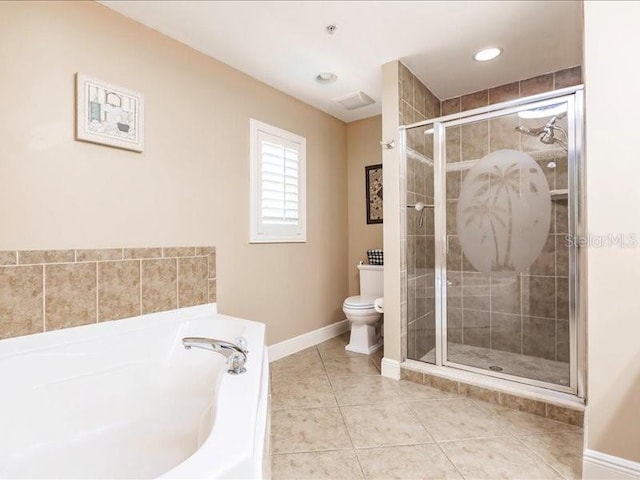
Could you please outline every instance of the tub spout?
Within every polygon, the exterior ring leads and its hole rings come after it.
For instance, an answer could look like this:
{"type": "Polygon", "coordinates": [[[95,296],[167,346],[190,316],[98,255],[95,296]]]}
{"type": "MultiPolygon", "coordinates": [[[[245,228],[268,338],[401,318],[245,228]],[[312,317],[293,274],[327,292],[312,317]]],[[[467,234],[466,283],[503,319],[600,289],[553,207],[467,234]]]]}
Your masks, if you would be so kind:
{"type": "Polygon", "coordinates": [[[227,358],[228,372],[233,375],[246,372],[245,364],[247,359],[246,340],[240,337],[235,344],[221,340],[211,338],[199,337],[184,337],[182,342],[185,349],[197,348],[201,348],[214,351],[223,355],[227,358]]]}

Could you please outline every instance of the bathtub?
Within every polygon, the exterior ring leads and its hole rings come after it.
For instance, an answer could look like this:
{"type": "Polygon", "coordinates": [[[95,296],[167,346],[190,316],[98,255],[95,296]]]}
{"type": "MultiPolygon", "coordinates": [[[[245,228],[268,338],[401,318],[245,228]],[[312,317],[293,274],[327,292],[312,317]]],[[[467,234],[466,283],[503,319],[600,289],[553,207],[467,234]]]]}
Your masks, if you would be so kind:
{"type": "Polygon", "coordinates": [[[98,324],[9,339],[0,341],[0,478],[262,478],[268,475],[268,366],[263,324],[217,314],[215,303],[98,324]],[[249,352],[245,373],[236,376],[228,373],[223,355],[200,349],[185,350],[180,340],[187,336],[212,337],[233,342],[240,335],[247,339],[249,352]]]}

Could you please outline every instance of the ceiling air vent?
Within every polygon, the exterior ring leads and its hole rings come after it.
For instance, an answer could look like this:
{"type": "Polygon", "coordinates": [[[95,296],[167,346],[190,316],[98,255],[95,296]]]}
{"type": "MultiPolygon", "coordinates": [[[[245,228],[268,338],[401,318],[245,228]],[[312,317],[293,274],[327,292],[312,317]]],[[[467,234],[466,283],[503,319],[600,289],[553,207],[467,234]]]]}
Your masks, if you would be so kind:
{"type": "Polygon", "coordinates": [[[332,99],[343,107],[348,110],[354,110],[375,103],[373,99],[361,91],[358,91],[338,98],[332,99]]]}

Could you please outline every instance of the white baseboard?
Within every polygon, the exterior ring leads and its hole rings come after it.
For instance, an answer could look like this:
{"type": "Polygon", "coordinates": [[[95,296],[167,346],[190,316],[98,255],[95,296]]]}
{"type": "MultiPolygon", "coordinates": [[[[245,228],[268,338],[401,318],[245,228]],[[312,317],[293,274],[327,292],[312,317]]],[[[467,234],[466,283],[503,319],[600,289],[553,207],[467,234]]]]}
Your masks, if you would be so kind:
{"type": "Polygon", "coordinates": [[[381,362],[381,374],[382,376],[396,380],[399,380],[401,376],[400,362],[387,358],[383,358],[381,362]]]}
{"type": "Polygon", "coordinates": [[[272,362],[293,354],[305,349],[311,347],[347,332],[349,329],[349,321],[346,319],[335,323],[281,342],[272,345],[268,347],[268,353],[269,361],[272,362]]]}
{"type": "Polygon", "coordinates": [[[585,449],[583,456],[583,479],[588,480],[617,480],[640,479],[640,463],[632,461],[597,451],[585,449]]]}

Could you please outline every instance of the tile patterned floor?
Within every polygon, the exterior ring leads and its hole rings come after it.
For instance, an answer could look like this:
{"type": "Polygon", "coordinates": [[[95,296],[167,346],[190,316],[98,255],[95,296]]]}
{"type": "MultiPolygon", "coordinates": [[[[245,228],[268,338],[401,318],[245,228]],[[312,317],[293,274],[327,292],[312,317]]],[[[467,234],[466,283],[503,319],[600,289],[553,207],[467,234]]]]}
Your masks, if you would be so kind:
{"type": "Polygon", "coordinates": [[[272,479],[412,479],[581,479],[582,429],[541,417],[474,400],[425,386],[403,381],[398,382],[379,376],[381,353],[370,357],[344,352],[348,337],[341,336],[271,364],[272,412],[272,479]]]}

